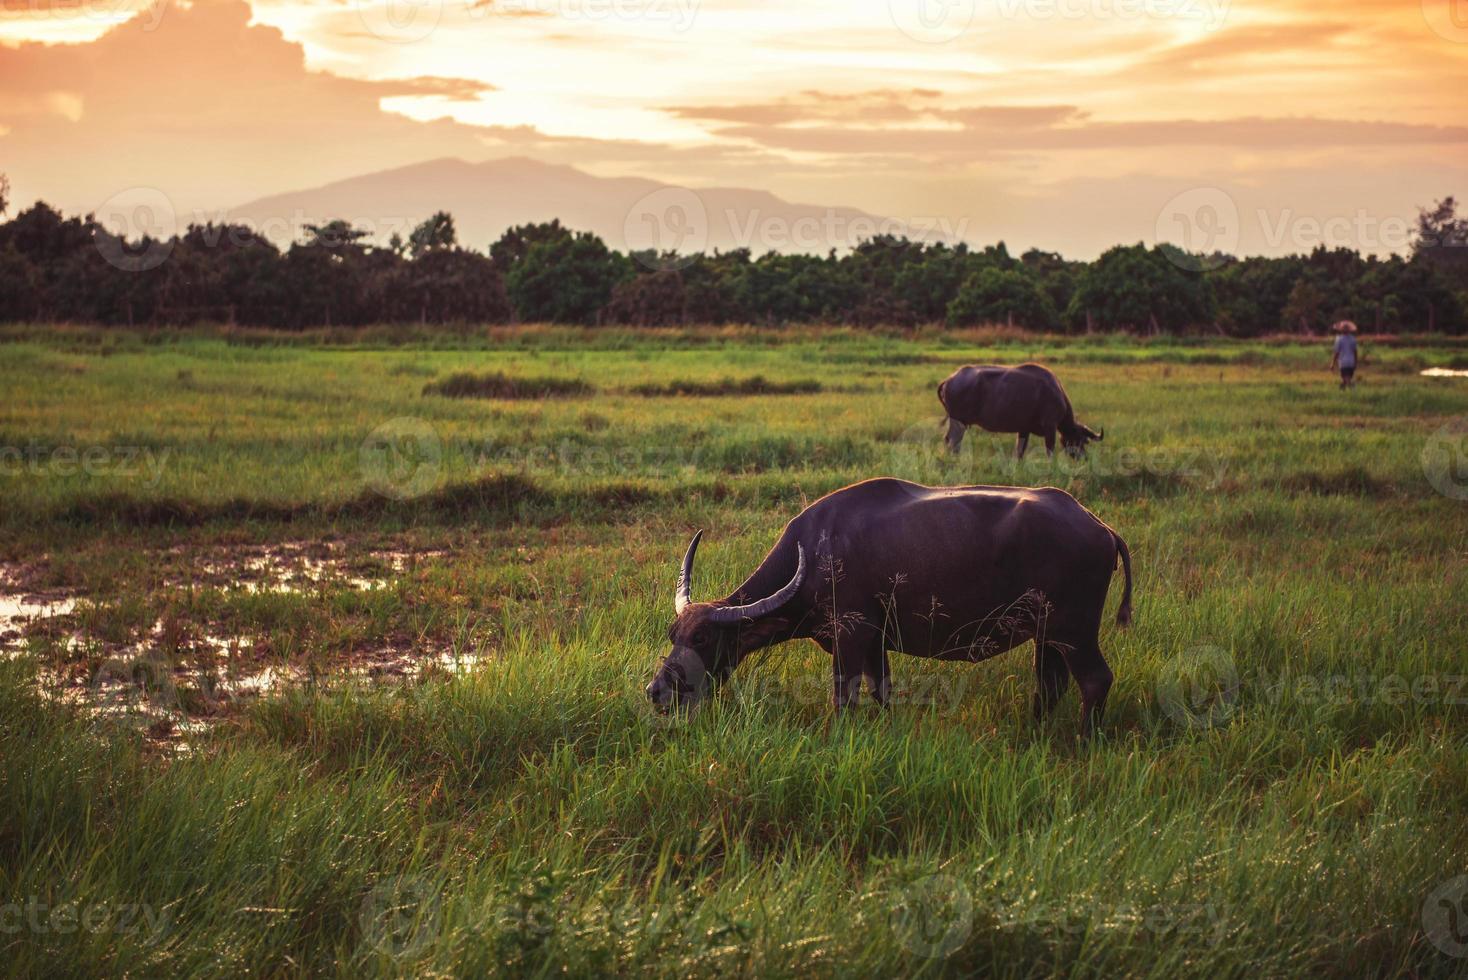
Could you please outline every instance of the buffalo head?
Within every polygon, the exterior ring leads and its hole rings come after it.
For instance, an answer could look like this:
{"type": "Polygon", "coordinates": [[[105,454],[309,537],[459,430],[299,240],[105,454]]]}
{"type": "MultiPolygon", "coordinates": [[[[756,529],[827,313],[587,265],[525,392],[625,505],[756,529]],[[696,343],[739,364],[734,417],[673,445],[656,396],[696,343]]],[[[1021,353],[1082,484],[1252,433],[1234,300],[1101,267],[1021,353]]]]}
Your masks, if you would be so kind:
{"type": "Polygon", "coordinates": [[[1060,432],[1062,445],[1066,452],[1073,458],[1078,459],[1085,456],[1087,443],[1091,441],[1102,441],[1104,437],[1104,429],[1098,432],[1080,423],[1074,423],[1067,427],[1062,425],[1060,432]]]}
{"type": "Polygon", "coordinates": [[[690,542],[680,570],[675,598],[675,618],[669,629],[671,648],[645,692],[659,710],[667,711],[675,707],[690,707],[705,697],[732,672],[740,657],[740,625],[775,613],[797,593],[805,573],[804,548],[797,544],[797,568],[791,580],[770,596],[748,604],[737,605],[726,602],[693,602],[691,598],[691,579],[695,555],[702,534],[699,530],[690,542]]]}

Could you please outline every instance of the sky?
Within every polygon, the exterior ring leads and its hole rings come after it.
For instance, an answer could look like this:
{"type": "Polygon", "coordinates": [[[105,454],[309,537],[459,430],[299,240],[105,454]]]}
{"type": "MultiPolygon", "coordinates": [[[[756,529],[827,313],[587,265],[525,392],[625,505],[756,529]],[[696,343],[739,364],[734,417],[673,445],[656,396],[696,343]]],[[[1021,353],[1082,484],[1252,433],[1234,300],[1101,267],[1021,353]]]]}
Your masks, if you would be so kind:
{"type": "Polygon", "coordinates": [[[690,188],[734,186],[767,190],[794,202],[852,207],[982,244],[1003,240],[1015,251],[1034,246],[1088,259],[1114,243],[1168,240],[1192,249],[1276,255],[1338,245],[1376,254],[1406,250],[1417,209],[1447,195],[1468,196],[1468,0],[848,0],[779,3],[750,0],[216,0],[148,5],[127,0],[0,0],[0,169],[12,181],[12,212],[38,198],[71,212],[96,211],[137,199],[160,199],[185,219],[226,217],[230,207],[256,198],[429,159],[525,156],[606,176],[642,176],[690,188]]]}

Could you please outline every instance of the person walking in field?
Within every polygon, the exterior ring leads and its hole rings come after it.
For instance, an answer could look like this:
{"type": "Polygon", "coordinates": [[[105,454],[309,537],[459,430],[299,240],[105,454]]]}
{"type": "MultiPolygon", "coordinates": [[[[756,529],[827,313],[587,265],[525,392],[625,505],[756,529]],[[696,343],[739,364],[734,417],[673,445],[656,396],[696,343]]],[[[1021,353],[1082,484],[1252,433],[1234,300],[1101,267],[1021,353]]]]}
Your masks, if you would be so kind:
{"type": "Polygon", "coordinates": [[[1357,342],[1354,335],[1357,329],[1356,325],[1347,319],[1336,323],[1333,327],[1337,334],[1334,344],[1331,367],[1340,371],[1342,391],[1354,385],[1354,375],[1357,363],[1357,342]]]}

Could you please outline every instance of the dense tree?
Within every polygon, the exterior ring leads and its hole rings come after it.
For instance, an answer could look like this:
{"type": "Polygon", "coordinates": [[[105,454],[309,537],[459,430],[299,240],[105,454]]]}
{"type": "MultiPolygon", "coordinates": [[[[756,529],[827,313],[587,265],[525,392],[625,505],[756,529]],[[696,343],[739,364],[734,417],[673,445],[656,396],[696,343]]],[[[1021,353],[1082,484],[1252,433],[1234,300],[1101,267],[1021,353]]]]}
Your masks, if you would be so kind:
{"type": "Polygon", "coordinates": [[[1412,245],[1414,256],[1426,256],[1455,265],[1464,261],[1463,252],[1455,252],[1454,249],[1468,249],[1468,217],[1459,218],[1457,214],[1457,203],[1455,197],[1449,196],[1435,203],[1433,207],[1420,210],[1412,245]]]}
{"type": "Polygon", "coordinates": [[[12,246],[0,247],[0,321],[9,322],[27,321],[40,318],[41,312],[40,305],[44,290],[41,270],[23,254],[12,246]]]}
{"type": "Polygon", "coordinates": [[[1066,315],[1074,328],[1156,332],[1178,331],[1212,322],[1215,306],[1211,283],[1204,275],[1188,271],[1159,248],[1149,249],[1140,243],[1132,246],[1116,246],[1104,253],[1081,274],[1066,315]]]}
{"type": "Polygon", "coordinates": [[[1271,332],[1279,328],[1290,293],[1304,266],[1303,260],[1296,257],[1277,259],[1250,257],[1242,260],[1220,262],[1209,276],[1213,283],[1219,309],[1217,325],[1223,332],[1233,336],[1247,337],[1271,332]]]}
{"type": "Polygon", "coordinates": [[[510,297],[521,319],[529,321],[588,324],[595,323],[617,285],[634,273],[629,259],[610,250],[600,238],[588,233],[549,236],[536,241],[512,264],[505,279],[510,297]]]}
{"type": "MultiPolygon", "coordinates": [[[[454,248],[458,242],[453,217],[448,213],[440,210],[418,225],[411,233],[408,242],[408,249],[412,258],[417,259],[431,252],[454,248]]],[[[401,252],[401,246],[394,251],[401,252]]]]}
{"type": "Polygon", "coordinates": [[[1280,327],[1285,330],[1296,330],[1303,333],[1311,333],[1324,328],[1331,317],[1327,309],[1329,299],[1311,275],[1301,275],[1294,283],[1282,312],[1280,327]]]}
{"type": "Polygon", "coordinates": [[[991,266],[975,273],[966,280],[948,307],[947,318],[951,325],[960,326],[987,323],[1002,323],[1034,329],[1053,329],[1058,321],[1056,308],[1041,287],[1037,277],[1023,267],[1006,269],[991,266]]]}
{"type": "Polygon", "coordinates": [[[619,283],[614,289],[605,314],[605,322],[644,326],[672,326],[687,323],[688,294],[681,271],[676,269],[663,269],[638,275],[619,283]]]}
{"type": "Polygon", "coordinates": [[[489,255],[499,273],[507,278],[518,262],[525,257],[531,247],[539,243],[569,240],[574,234],[556,219],[548,223],[532,224],[511,227],[505,231],[499,239],[490,246],[489,255]]]}
{"type": "Polygon", "coordinates": [[[0,248],[11,246],[35,263],[44,266],[63,260],[80,250],[91,247],[96,226],[92,219],[66,218],[42,201],[37,203],[0,227],[0,248]]]}
{"type": "Polygon", "coordinates": [[[481,254],[455,248],[436,247],[424,253],[412,263],[401,263],[403,284],[390,301],[395,320],[416,320],[422,323],[504,323],[513,319],[514,312],[502,277],[489,258],[481,254]]]}
{"type": "Polygon", "coordinates": [[[893,283],[892,300],[911,313],[912,320],[922,323],[940,323],[946,315],[948,304],[970,270],[970,254],[966,245],[961,244],[955,247],[940,244],[927,248],[919,261],[909,262],[900,269],[893,283]]]}
{"type": "Polygon", "coordinates": [[[1418,225],[1412,243],[1413,264],[1420,263],[1432,272],[1434,298],[1429,304],[1429,316],[1440,328],[1460,332],[1465,329],[1463,318],[1468,307],[1468,217],[1458,217],[1456,199],[1450,196],[1419,212],[1418,225]]]}
{"type": "Polygon", "coordinates": [[[1021,264],[1035,276],[1039,286],[1057,312],[1068,308],[1074,293],[1079,276],[1085,267],[1085,263],[1069,261],[1056,253],[1032,249],[1023,254],[1020,259],[1021,264]]]}
{"type": "MultiPolygon", "coordinates": [[[[979,249],[878,235],[842,255],[752,255],[748,249],[688,255],[615,252],[593,234],[573,232],[556,221],[512,227],[483,254],[458,247],[453,216],[440,211],[382,248],[365,231],[340,220],[310,226],[285,252],[246,226],[199,223],[166,240],[124,240],[88,217],[67,217],[40,202],[0,223],[0,321],[79,321],[105,324],[223,322],[297,329],[319,325],[350,326],[381,322],[607,322],[657,326],[698,323],[846,323],[864,326],[1008,323],[1035,329],[1166,331],[1209,330],[1235,336],[1322,330],[1344,316],[1372,331],[1468,331],[1468,224],[1450,197],[1421,212],[1411,256],[1368,257],[1340,248],[1276,258],[1187,255],[1169,246],[1124,245],[1086,264],[1033,248],[1015,259],[1002,242],[979,249]]],[[[0,207],[9,192],[0,180],[0,207]]]]}

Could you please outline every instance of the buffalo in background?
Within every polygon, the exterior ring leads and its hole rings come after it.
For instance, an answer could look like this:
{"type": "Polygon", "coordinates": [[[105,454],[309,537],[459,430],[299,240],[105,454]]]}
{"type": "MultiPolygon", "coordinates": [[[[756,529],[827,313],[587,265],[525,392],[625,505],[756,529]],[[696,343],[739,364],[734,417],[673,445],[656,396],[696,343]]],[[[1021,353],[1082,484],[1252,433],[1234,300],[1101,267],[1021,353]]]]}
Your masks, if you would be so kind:
{"type": "Polygon", "coordinates": [[[1047,454],[1053,455],[1057,432],[1064,448],[1073,457],[1083,456],[1088,441],[1101,441],[1105,435],[1079,423],[1064,388],[1050,370],[1038,364],[1028,363],[1015,367],[989,366],[967,366],[960,368],[938,385],[937,394],[947,416],[945,440],[951,452],[957,452],[967,426],[974,425],[994,433],[1017,433],[1016,457],[1023,458],[1030,434],[1044,438],[1047,454]]]}

